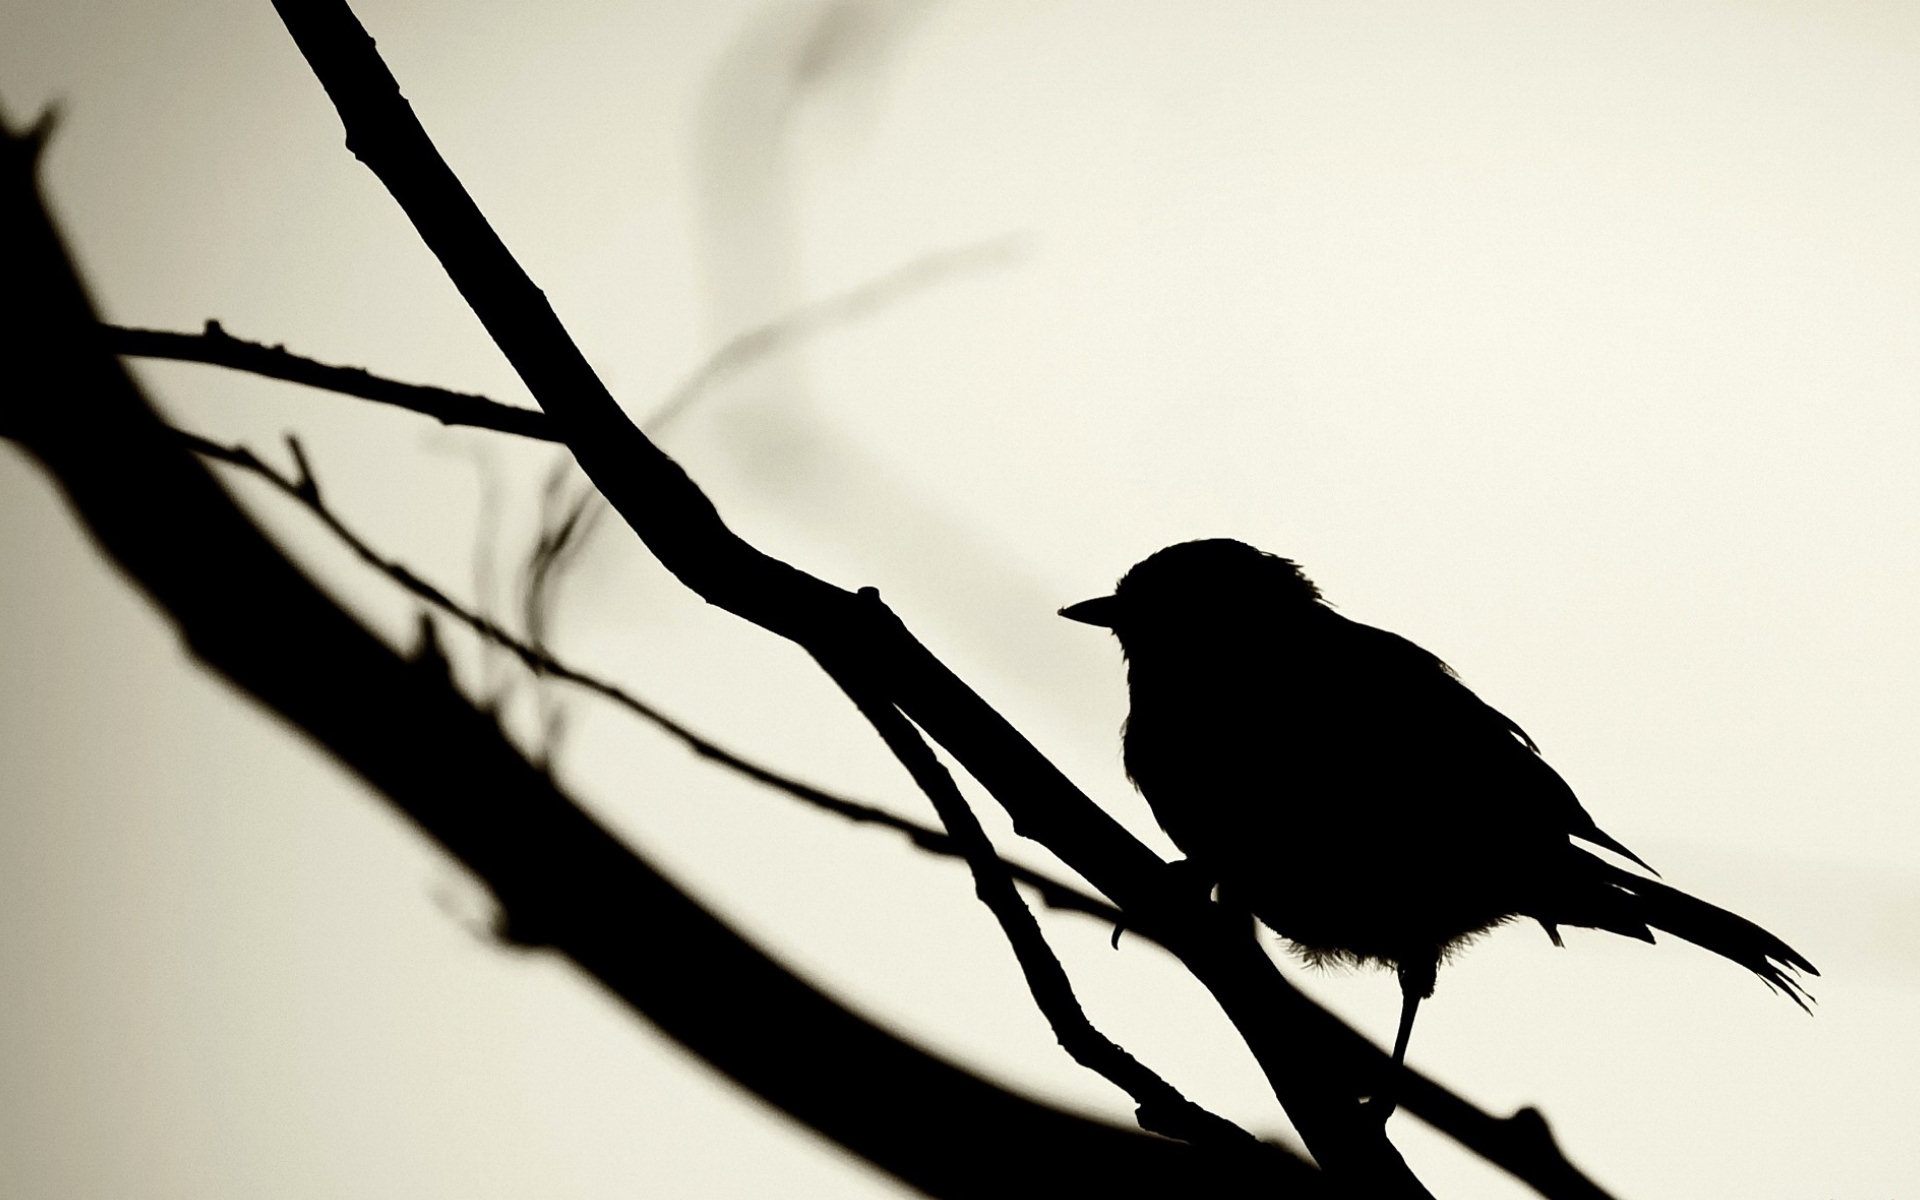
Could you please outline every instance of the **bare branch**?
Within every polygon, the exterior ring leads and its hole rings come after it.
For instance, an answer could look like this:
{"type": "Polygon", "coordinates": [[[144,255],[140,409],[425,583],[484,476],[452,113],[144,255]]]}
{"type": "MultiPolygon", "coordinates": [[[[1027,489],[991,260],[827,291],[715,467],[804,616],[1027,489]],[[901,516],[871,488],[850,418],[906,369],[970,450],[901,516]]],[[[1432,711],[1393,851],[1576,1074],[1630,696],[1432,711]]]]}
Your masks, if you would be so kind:
{"type": "Polygon", "coordinates": [[[0,349],[27,383],[0,395],[0,428],[46,468],[106,555],[170,616],[200,660],[313,737],[495,891],[519,940],[563,952],[632,1008],[744,1086],[910,1184],[944,1198],[1051,1196],[1066,1190],[1172,1193],[1193,1187],[1234,1196],[1318,1195],[1316,1174],[1295,1159],[1268,1154],[1257,1176],[1244,1163],[1066,1114],[993,1086],[863,1021],[769,959],[688,898],[566,796],[450,684],[443,661],[428,646],[414,659],[397,654],[325,596],[255,528],[164,427],[103,345],[89,306],[29,182],[30,154],[0,139],[0,235],[7,238],[10,284],[33,299],[0,327],[0,349]]]}
{"type": "MultiPolygon", "coordinates": [[[[1165,864],[1080,791],[1026,739],[895,621],[881,620],[854,595],[758,551],[731,530],[699,487],[628,420],[564,330],[544,296],[513,258],[427,136],[368,35],[343,0],[275,0],[276,9],[342,117],[349,148],[379,176],[608,500],[666,568],[703,599],[801,644],[820,659],[859,664],[905,714],[954,755],[1013,817],[1017,831],[1041,841],[1178,955],[1232,1019],[1315,1158],[1343,1185],[1388,1198],[1428,1195],[1354,1095],[1384,1073],[1385,1056],[1290,987],[1242,926],[1168,880],[1165,864]]],[[[1564,1162],[1506,1159],[1501,1164],[1557,1198],[1600,1194],[1564,1162]]],[[[1402,1078],[1402,1106],[1417,1112],[1433,1097],[1402,1078]]],[[[1452,1128],[1463,1141],[1486,1131],[1452,1128]]],[[[1467,1144],[1490,1155],[1505,1148],[1467,1144]]]]}
{"type": "Polygon", "coordinates": [[[545,412],[506,405],[481,396],[425,385],[405,383],[374,375],[361,368],[328,365],[287,352],[283,345],[270,346],[233,337],[211,318],[200,335],[101,324],[101,329],[112,352],[126,356],[156,358],[216,365],[392,405],[433,417],[444,424],[482,428],[548,441],[560,440],[545,412]]]}
{"type": "MultiPolygon", "coordinates": [[[[803,802],[856,823],[873,824],[903,833],[916,847],[944,857],[966,858],[948,834],[868,804],[836,795],[746,759],[708,739],[618,685],[578,669],[522,639],[462,603],[403,564],[378,552],[321,500],[312,470],[297,438],[288,437],[289,447],[303,471],[299,478],[287,476],[244,446],[226,446],[170,426],[169,431],[196,454],[249,472],[300,503],[361,560],[403,588],[505,650],[535,674],[571,683],[609,700],[675,738],[698,755],[803,802]]],[[[1014,879],[1033,888],[1051,908],[1082,913],[1120,927],[1125,921],[1119,910],[1075,887],[1019,864],[1002,862],[1014,879]]]]}
{"type": "Polygon", "coordinates": [[[961,271],[1016,261],[1024,251],[1024,239],[1011,235],[971,245],[924,255],[854,288],[823,299],[729,339],[675,389],[640,426],[647,435],[656,437],[681,416],[715,383],[808,336],[849,323],[875,312],[903,296],[961,271]]]}
{"type": "MultiPolygon", "coordinates": [[[[977,895],[998,921],[1015,954],[1030,991],[1062,1047],[1075,1060],[1127,1092],[1137,1103],[1136,1117],[1143,1128],[1200,1145],[1249,1150],[1259,1144],[1248,1132],[1191,1102],[1168,1083],[1103,1034],[1088,1019],[1075,996],[1069,978],[1015,889],[1012,877],[953,780],[910,721],[850,669],[824,660],[822,665],[836,679],[931,802],[970,866],[977,895]]],[[[882,605],[877,589],[862,589],[861,596],[876,605],[882,605]]]]}
{"type": "MultiPolygon", "coordinates": [[[[720,381],[811,336],[872,315],[900,299],[961,272],[1018,261],[1024,252],[1024,238],[1011,235],[967,246],[924,255],[856,287],[821,299],[727,340],[679,384],[640,426],[649,437],[658,437],[720,381]]],[[[525,571],[524,606],[531,645],[543,646],[552,586],[571,556],[577,555],[608,509],[599,493],[586,483],[569,502],[559,520],[545,522],[525,571]]],[[[543,490],[543,503],[550,509],[577,468],[569,457],[557,463],[543,490]]]]}
{"type": "MultiPolygon", "coordinates": [[[[218,320],[208,319],[200,334],[101,324],[109,348],[118,355],[215,365],[395,406],[435,418],[444,425],[482,428],[547,441],[562,441],[544,412],[501,403],[485,396],[390,379],[359,368],[326,364],[288,351],[285,346],[238,339],[226,332],[218,320]]],[[[714,383],[807,336],[866,316],[908,293],[964,270],[1014,261],[1023,252],[1020,238],[1010,236],[922,256],[870,281],[727,340],[677,386],[642,426],[655,435],[686,412],[714,383]]],[[[50,126],[55,112],[50,108],[41,120],[50,126]]]]}
{"type": "Polygon", "coordinates": [[[522,571],[522,613],[530,645],[545,648],[558,584],[570,564],[581,552],[608,509],[590,482],[581,475],[569,454],[558,455],[549,470],[541,490],[539,532],[522,571]],[[578,482],[573,495],[567,496],[568,484],[578,482]]]}

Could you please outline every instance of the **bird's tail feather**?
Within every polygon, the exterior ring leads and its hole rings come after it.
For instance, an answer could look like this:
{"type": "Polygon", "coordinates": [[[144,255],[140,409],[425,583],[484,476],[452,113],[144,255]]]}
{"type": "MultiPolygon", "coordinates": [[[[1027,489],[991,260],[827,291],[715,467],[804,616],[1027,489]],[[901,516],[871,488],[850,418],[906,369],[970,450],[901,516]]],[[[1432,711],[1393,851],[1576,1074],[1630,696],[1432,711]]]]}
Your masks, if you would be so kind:
{"type": "Polygon", "coordinates": [[[1630,860],[1654,875],[1660,874],[1630,848],[1590,823],[1588,830],[1577,830],[1572,835],[1615,852],[1630,860]]]}
{"type": "Polygon", "coordinates": [[[1691,942],[1750,969],[1773,989],[1783,993],[1806,1011],[1812,998],[1800,980],[1799,972],[1817,976],[1819,972],[1804,956],[1753,922],[1659,882],[1637,876],[1589,855],[1600,868],[1607,886],[1630,897],[1631,911],[1638,920],[1691,942]]]}

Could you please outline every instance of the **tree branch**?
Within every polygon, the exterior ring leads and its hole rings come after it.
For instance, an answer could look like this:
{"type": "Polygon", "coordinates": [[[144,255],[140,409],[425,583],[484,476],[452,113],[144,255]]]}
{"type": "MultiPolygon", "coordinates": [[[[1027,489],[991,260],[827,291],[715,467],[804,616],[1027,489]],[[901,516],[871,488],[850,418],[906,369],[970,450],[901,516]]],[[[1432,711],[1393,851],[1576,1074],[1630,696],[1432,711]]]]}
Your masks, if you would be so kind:
{"type": "Polygon", "coordinates": [[[342,521],[321,498],[316,476],[297,438],[287,441],[300,473],[295,477],[281,473],[245,447],[226,447],[171,426],[169,430],[198,455],[246,470],[301,503],[358,557],[413,594],[506,649],[535,673],[571,681],[614,700],[709,758],[818,807],[855,820],[880,823],[907,833],[922,849],[967,861],[976,879],[976,891],[1003,926],[1036,1001],[1070,1055],[1135,1097],[1142,1128],[1199,1145],[1255,1151],[1262,1145],[1247,1132],[1196,1105],[1098,1031],[1084,1016],[1066,975],[1013,886],[1016,878],[1073,908],[1122,923],[1119,911],[1062,883],[1000,859],[949,776],[903,716],[862,689],[847,688],[860,708],[935,806],[949,832],[943,833],[822,791],[736,757],[615,686],[578,671],[514,637],[496,623],[460,604],[405,566],[381,555],[342,521]]]}
{"type": "MultiPolygon", "coordinates": [[[[1047,944],[1037,922],[1020,899],[1010,874],[952,778],[911,723],[850,668],[824,661],[822,665],[842,687],[933,805],[970,866],[977,896],[996,918],[1013,950],[1030,991],[1062,1047],[1077,1062],[1104,1077],[1132,1096],[1137,1105],[1136,1118],[1143,1128],[1199,1145],[1247,1150],[1260,1144],[1242,1129],[1195,1104],[1093,1026],[1075,996],[1067,974],[1047,944]]],[[[863,589],[861,596],[880,606],[877,590],[863,589]]]]}
{"type": "MultiPolygon", "coordinates": [[[[362,560],[416,596],[508,650],[533,672],[569,682],[609,699],[676,738],[694,752],[768,786],[854,822],[875,824],[904,833],[916,847],[945,857],[966,858],[951,836],[881,809],[829,793],[744,759],[708,740],[618,686],[581,671],[520,640],[494,622],[465,607],[403,565],[380,554],[337,516],[322,498],[315,473],[296,439],[288,439],[301,473],[297,478],[285,475],[244,447],[228,447],[168,426],[169,432],[198,454],[248,471],[301,503],[362,560]]],[[[1421,1104],[1446,1115],[1442,1128],[1472,1130],[1468,1144],[1499,1147],[1501,1156],[1517,1161],[1564,1162],[1542,1115],[1530,1107],[1504,1119],[1485,1114],[1416,1075],[1403,1085],[1423,1097],[1421,1104]]],[[[1087,893],[1027,867],[997,859],[1015,880],[1031,886],[1050,907],[1087,914],[1120,928],[1126,921],[1120,911],[1087,893]]],[[[1151,1112],[1141,1118],[1145,1128],[1171,1133],[1151,1112]]],[[[1154,941],[1151,931],[1142,930],[1137,935],[1154,941]]],[[[1137,1100],[1142,1094],[1122,1084],[1137,1100]]]]}
{"type": "Polygon", "coordinates": [[[913,260],[863,284],[806,305],[793,312],[732,337],[677,386],[642,424],[643,431],[653,438],[682,416],[714,383],[806,337],[869,315],[904,294],[964,269],[1012,261],[1022,249],[1020,238],[1009,236],[958,248],[934,252],[913,260]]]}
{"type": "MultiPolygon", "coordinates": [[[[966,858],[950,835],[874,806],[831,793],[751,761],[711,741],[620,686],[583,671],[520,638],[455,599],[405,565],[380,553],[338,516],[320,495],[317,480],[296,438],[287,441],[303,472],[298,478],[284,474],[243,446],[226,446],[169,425],[170,432],[198,455],[247,471],[300,503],[357,557],[407,591],[509,652],[534,674],[574,684],[612,702],[669,735],[700,756],[815,807],[857,823],[878,825],[904,834],[918,848],[943,857],[966,858]]],[[[1118,927],[1125,923],[1121,911],[1082,890],[1030,868],[1001,860],[1014,879],[1033,888],[1050,907],[1085,914],[1118,927]]]]}
{"type": "Polygon", "coordinates": [[[0,395],[0,434],[16,441],[49,472],[104,553],[173,620],[196,657],[315,739],[494,890],[517,940],[562,951],[640,1014],[741,1084],[910,1184],[940,1197],[1055,1196],[1066,1190],[1177,1192],[1195,1187],[1234,1196],[1318,1195],[1316,1173],[1295,1159],[1269,1154],[1258,1177],[1236,1161],[1065,1114],[998,1088],[866,1023],[770,960],[692,901],[572,802],[455,689],[431,644],[413,659],[395,653],[319,591],[247,519],[161,423],[104,345],[83,292],[31,186],[32,147],[0,128],[0,227],[11,268],[7,283],[29,299],[0,330],[0,352],[27,383],[0,395]]]}
{"type": "MultiPolygon", "coordinates": [[[[520,268],[431,143],[368,36],[343,0],[275,0],[276,9],[342,117],[349,148],[379,176],[561,433],[588,475],[664,566],[704,599],[801,644],[817,657],[862,664],[908,717],[949,750],[1012,815],[1017,831],[1040,840],[1182,959],[1233,1020],[1314,1156],[1346,1185],[1384,1196],[1426,1196],[1377,1124],[1353,1100],[1357,1082],[1379,1079],[1386,1056],[1312,1006],[1285,982],[1243,927],[1166,880],[1165,865],[1066,779],[1042,754],[896,622],[879,620],[851,594],[752,548],[729,529],[704,493],[627,419],[565,332],[544,296],[520,268]]],[[[1564,1163],[1505,1160],[1501,1164],[1556,1197],[1599,1194],[1564,1163]]],[[[1402,1106],[1419,1113],[1431,1094],[1402,1081],[1402,1106]]],[[[1449,1129],[1464,1141],[1484,1130],[1449,1129]]],[[[1490,1155],[1506,1147],[1467,1144],[1490,1155]]]]}
{"type": "Polygon", "coordinates": [[[216,320],[208,320],[201,335],[101,324],[106,346],[115,354],[216,365],[396,406],[432,417],[444,424],[477,427],[548,441],[560,440],[545,412],[509,406],[481,396],[425,385],[410,384],[373,375],[361,368],[329,365],[288,352],[282,344],[272,346],[231,337],[216,320]]]}

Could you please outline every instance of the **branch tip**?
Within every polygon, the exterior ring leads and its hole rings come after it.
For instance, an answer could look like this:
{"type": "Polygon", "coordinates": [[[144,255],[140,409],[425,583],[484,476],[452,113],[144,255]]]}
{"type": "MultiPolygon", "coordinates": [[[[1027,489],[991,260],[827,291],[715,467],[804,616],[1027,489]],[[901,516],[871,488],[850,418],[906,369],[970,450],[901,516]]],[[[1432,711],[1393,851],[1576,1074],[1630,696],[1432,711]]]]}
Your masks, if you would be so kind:
{"type": "Polygon", "coordinates": [[[313,506],[319,507],[322,503],[316,478],[297,435],[289,432],[284,437],[299,474],[293,484],[296,494],[313,506]]]}
{"type": "Polygon", "coordinates": [[[58,101],[49,101],[26,130],[22,139],[25,143],[28,156],[29,168],[36,170],[41,157],[64,118],[63,109],[58,101]]]}
{"type": "Polygon", "coordinates": [[[36,176],[40,159],[60,119],[60,110],[57,102],[49,102],[32,122],[18,132],[14,131],[4,111],[0,109],[0,149],[4,154],[8,166],[17,166],[30,179],[36,176]]]}

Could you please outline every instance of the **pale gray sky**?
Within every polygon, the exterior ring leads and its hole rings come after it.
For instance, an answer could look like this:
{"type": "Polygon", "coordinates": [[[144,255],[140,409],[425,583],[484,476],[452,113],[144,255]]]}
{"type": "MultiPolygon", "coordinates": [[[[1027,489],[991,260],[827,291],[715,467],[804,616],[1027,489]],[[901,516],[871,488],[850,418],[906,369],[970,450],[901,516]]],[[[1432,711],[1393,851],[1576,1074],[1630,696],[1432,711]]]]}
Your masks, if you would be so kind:
{"type": "MultiPolygon", "coordinates": [[[[933,646],[1141,836],[1166,846],[1118,770],[1123,676],[1111,642],[1052,616],[1163,543],[1224,533],[1298,558],[1344,612],[1427,644],[1534,735],[1602,823],[1685,888],[1761,921],[1821,965],[1813,1020],[1704,951],[1575,932],[1558,952],[1533,928],[1502,930],[1445,970],[1413,1044],[1413,1062],[1493,1110],[1540,1105],[1574,1159],[1624,1198],[1891,1196],[1920,1178],[1909,1124],[1920,1107],[1920,793],[1915,463],[1920,427],[1920,10],[1894,0],[1556,4],[988,2],[357,4],[426,126],[622,400],[641,417],[744,328],[940,252],[1002,246],[714,386],[665,440],[749,538],[841,584],[874,584],[933,646]]],[[[893,1196],[902,1189],[744,1099],[551,961],[505,956],[468,932],[474,898],[454,870],[304,744],[208,679],[81,539],[44,482],[11,448],[0,452],[0,1193],[25,1196],[893,1196]]],[[[400,377],[525,398],[378,183],[343,150],[337,121],[266,3],[0,0],[0,93],[13,120],[61,104],[47,187],[107,315],[130,324],[227,330],[400,377]]],[[[569,695],[575,722],[560,769],[580,796],[746,929],[857,1006],[1005,1079],[1125,1121],[1126,1101],[1059,1053],[963,873],[723,775],[621,717],[569,695]]],[[[805,777],[921,813],[904,781],[801,654],[692,600],[610,527],[568,585],[557,645],[717,736],[805,777]]],[[[521,552],[550,450],[201,367],[142,367],[141,377],[181,424],[271,453],[298,430],[333,503],[381,547],[471,597],[485,485],[498,491],[497,561],[521,552]]],[[[1064,918],[1048,922],[1097,1022],[1199,1099],[1264,1132],[1284,1123],[1205,998],[1149,950],[1064,918]]],[[[241,489],[342,597],[397,637],[412,609],[274,498],[241,489]]],[[[1525,1194],[1402,1117],[1406,1153],[1441,1196],[1525,1194]]],[[[1387,974],[1307,977],[1305,983],[1382,1040],[1398,998],[1387,974]]],[[[470,681],[515,679],[466,650],[470,681]]],[[[1011,853],[1047,860],[985,814],[1011,853]]]]}

